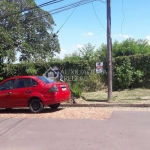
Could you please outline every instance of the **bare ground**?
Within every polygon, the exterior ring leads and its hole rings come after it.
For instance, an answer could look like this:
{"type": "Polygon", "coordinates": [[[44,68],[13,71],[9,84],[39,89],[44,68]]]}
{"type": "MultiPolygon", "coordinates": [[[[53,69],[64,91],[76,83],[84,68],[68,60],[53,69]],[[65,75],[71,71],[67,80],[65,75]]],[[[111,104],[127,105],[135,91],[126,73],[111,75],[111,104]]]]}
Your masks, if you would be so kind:
{"type": "Polygon", "coordinates": [[[48,108],[45,109],[42,113],[36,114],[32,114],[29,109],[16,109],[9,111],[4,110],[0,110],[0,118],[41,118],[58,119],[94,119],[101,120],[110,118],[112,113],[115,111],[150,111],[150,108],[133,108],[125,107],[127,108],[117,107],[108,107],[110,108],[104,107],[96,107],[98,108],[92,107],[69,107],[65,108],[61,107],[56,111],[52,111],[48,108]]]}

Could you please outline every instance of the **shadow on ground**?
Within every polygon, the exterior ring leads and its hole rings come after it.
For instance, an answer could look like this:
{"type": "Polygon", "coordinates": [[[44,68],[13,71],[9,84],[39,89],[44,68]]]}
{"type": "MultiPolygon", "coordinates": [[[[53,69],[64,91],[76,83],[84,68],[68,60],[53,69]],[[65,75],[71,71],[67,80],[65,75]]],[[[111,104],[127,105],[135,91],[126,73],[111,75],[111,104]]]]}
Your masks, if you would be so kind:
{"type": "MultiPolygon", "coordinates": [[[[6,114],[4,113],[9,114],[18,114],[22,113],[27,114],[34,114],[29,110],[31,109],[25,108],[19,108],[15,109],[0,109],[0,113],[6,114]]],[[[40,114],[45,113],[53,113],[54,112],[63,110],[65,108],[59,108],[55,110],[53,110],[49,108],[45,108],[40,114]]]]}
{"type": "Polygon", "coordinates": [[[108,100],[104,100],[94,99],[88,99],[84,101],[91,102],[100,102],[98,103],[103,102],[110,102],[108,100]]]}

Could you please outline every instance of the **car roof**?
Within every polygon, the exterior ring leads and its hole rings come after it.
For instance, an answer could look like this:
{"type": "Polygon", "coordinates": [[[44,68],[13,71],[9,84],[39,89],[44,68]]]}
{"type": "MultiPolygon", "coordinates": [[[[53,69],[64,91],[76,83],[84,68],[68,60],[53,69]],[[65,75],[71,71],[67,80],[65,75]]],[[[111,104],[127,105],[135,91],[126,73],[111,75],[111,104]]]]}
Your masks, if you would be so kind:
{"type": "Polygon", "coordinates": [[[32,76],[31,75],[29,76],[16,76],[5,79],[7,80],[10,79],[8,80],[13,79],[26,78],[33,78],[33,79],[38,77],[36,75],[32,76]]]}

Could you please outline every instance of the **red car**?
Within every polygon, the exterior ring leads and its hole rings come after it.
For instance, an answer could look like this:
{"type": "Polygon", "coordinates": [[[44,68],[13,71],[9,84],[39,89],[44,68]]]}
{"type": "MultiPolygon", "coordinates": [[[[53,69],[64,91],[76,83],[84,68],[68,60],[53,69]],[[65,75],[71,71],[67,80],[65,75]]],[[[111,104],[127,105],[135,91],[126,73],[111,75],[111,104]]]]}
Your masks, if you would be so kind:
{"type": "Polygon", "coordinates": [[[17,76],[5,80],[0,83],[0,108],[10,108],[29,107],[32,113],[38,113],[40,112],[45,108],[43,107],[48,105],[51,109],[57,109],[62,101],[63,102],[64,102],[70,99],[71,94],[67,83],[63,82],[56,82],[47,78],[43,76],[17,76]]]}

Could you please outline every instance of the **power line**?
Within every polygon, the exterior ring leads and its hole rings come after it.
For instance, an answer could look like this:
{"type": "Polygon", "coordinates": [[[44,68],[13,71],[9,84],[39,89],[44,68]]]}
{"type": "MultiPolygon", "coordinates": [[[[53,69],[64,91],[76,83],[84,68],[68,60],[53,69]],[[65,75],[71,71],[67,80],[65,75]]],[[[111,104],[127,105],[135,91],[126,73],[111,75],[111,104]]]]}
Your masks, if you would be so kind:
{"type": "Polygon", "coordinates": [[[104,27],[99,18],[97,14],[94,6],[94,5],[92,0],[92,4],[94,12],[98,20],[105,31],[106,31],[105,27],[104,27]]]}
{"type": "MultiPolygon", "coordinates": [[[[75,9],[74,9],[66,20],[56,33],[57,34],[65,24],[69,19],[75,11],[78,6],[79,6],[79,5],[75,7],[75,9]]],[[[82,1],[81,0],[81,2],[82,2],[82,1]]]]}
{"type": "Polygon", "coordinates": [[[17,13],[22,13],[22,12],[34,9],[46,6],[57,3],[57,2],[64,1],[62,0],[51,0],[51,1],[41,4],[37,6],[28,8],[20,12],[17,13]]]}
{"type": "Polygon", "coordinates": [[[124,1],[122,0],[122,8],[123,20],[121,26],[121,33],[124,41],[123,30],[123,26],[125,18],[124,9],[124,1]]]}
{"type": "Polygon", "coordinates": [[[102,3],[106,3],[107,1],[108,0],[104,1],[100,0],[102,3]]]}
{"type": "Polygon", "coordinates": [[[73,4],[67,5],[68,6],[61,7],[57,9],[56,9],[49,11],[51,14],[55,14],[63,11],[74,8],[74,7],[77,7],[81,5],[84,5],[93,2],[93,1],[100,1],[104,3],[103,1],[100,0],[82,0],[75,3],[72,3],[73,4]],[[67,7],[69,7],[67,8],[67,7]],[[62,8],[63,8],[63,9],[62,8]],[[60,10],[59,10],[60,9],[60,10]],[[62,10],[61,9],[62,9],[62,10]],[[58,10],[58,11],[57,10],[58,10]],[[54,11],[54,12],[53,11],[54,11]]]}
{"type": "MultiPolygon", "coordinates": [[[[75,7],[77,7],[81,5],[83,5],[89,3],[89,1],[91,2],[93,0],[82,0],[81,1],[73,3],[70,4],[65,6],[61,7],[48,11],[51,15],[54,14],[67,10],[71,9],[75,7]]],[[[46,15],[42,15],[38,17],[35,17],[28,21],[31,21],[32,21],[36,19],[44,17],[50,15],[48,14],[44,14],[46,15]]],[[[27,23],[29,24],[31,22],[27,23]]]]}
{"type": "Polygon", "coordinates": [[[49,11],[51,14],[55,14],[66,10],[71,9],[75,7],[79,7],[78,6],[86,4],[92,2],[92,0],[83,0],[79,1],[75,3],[70,4],[56,9],[49,11]]]}
{"type": "MultiPolygon", "coordinates": [[[[64,23],[56,33],[57,34],[65,24],[72,15],[78,6],[81,6],[79,5],[78,4],[69,16],[64,23]]],[[[106,30],[100,21],[97,15],[97,13],[96,15],[98,19],[105,31],[106,31],[106,30]]],[[[93,0],[92,0],[92,4],[93,4],[93,0]]],[[[104,4],[105,2],[102,1],[104,4]]],[[[81,0],[80,3],[82,2],[81,0]]],[[[86,2],[85,4],[87,4],[86,2]]],[[[96,13],[96,11],[94,12],[96,13]]],[[[83,1],[84,1],[85,0],[83,0],[83,1]]],[[[89,2],[88,1],[88,3],[89,3],[89,2]]],[[[81,3],[81,5],[82,5],[82,4],[81,3]]],[[[93,5],[93,7],[94,7],[94,6],[93,5]]],[[[94,10],[95,10],[95,9],[94,8],[94,10]]],[[[58,12],[57,11],[57,13],[58,13],[58,12]]],[[[101,0],[100,0],[100,1],[101,1],[101,0]]]]}
{"type": "MultiPolygon", "coordinates": [[[[65,11],[76,7],[90,3],[94,1],[100,1],[104,3],[106,3],[100,0],[82,0],[77,2],[76,2],[62,7],[48,11],[51,15],[62,12],[63,11],[65,11]]],[[[44,17],[50,15],[48,14],[44,15],[40,15],[42,16],[32,18],[30,21],[32,21],[36,19],[44,17]]]]}
{"type": "MultiPolygon", "coordinates": [[[[80,1],[73,3],[70,4],[65,6],[59,7],[59,8],[48,11],[50,14],[43,15],[36,17],[33,18],[29,20],[28,19],[29,23],[26,23],[26,25],[30,23],[32,21],[36,19],[41,18],[45,16],[47,16],[51,14],[53,14],[60,13],[60,12],[74,8],[75,8],[63,24],[57,32],[57,34],[60,30],[65,24],[74,12],[78,6],[84,5],[92,2],[93,4],[93,1],[101,1],[103,3],[107,3],[101,0],[80,0],[80,1]]],[[[8,16],[16,15],[15,14],[24,12],[30,10],[35,9],[37,8],[46,6],[52,4],[62,1],[63,0],[51,0],[51,1],[44,3],[34,7],[28,8],[24,10],[11,15],[8,16]]],[[[94,11],[100,23],[101,23],[96,13],[94,6],[93,7],[94,11]]],[[[105,29],[102,24],[101,24],[104,29],[105,31],[105,29]]]]}
{"type": "Polygon", "coordinates": [[[56,33],[57,34],[65,24],[69,19],[75,11],[77,7],[71,12],[71,13],[64,23],[63,24],[56,33]]]}
{"type": "Polygon", "coordinates": [[[0,18],[5,18],[10,17],[14,15],[22,13],[26,11],[32,10],[38,8],[46,6],[57,3],[62,1],[64,0],[51,0],[51,1],[41,4],[40,5],[28,8],[26,8],[23,10],[10,15],[8,15],[1,17],[0,18]]]}
{"type": "Polygon", "coordinates": [[[48,5],[53,4],[60,1],[64,1],[62,0],[57,1],[59,0],[54,0],[52,1],[51,1],[38,5],[38,7],[43,7],[48,5]],[[55,1],[56,1],[56,2],[55,3],[55,1]]]}

